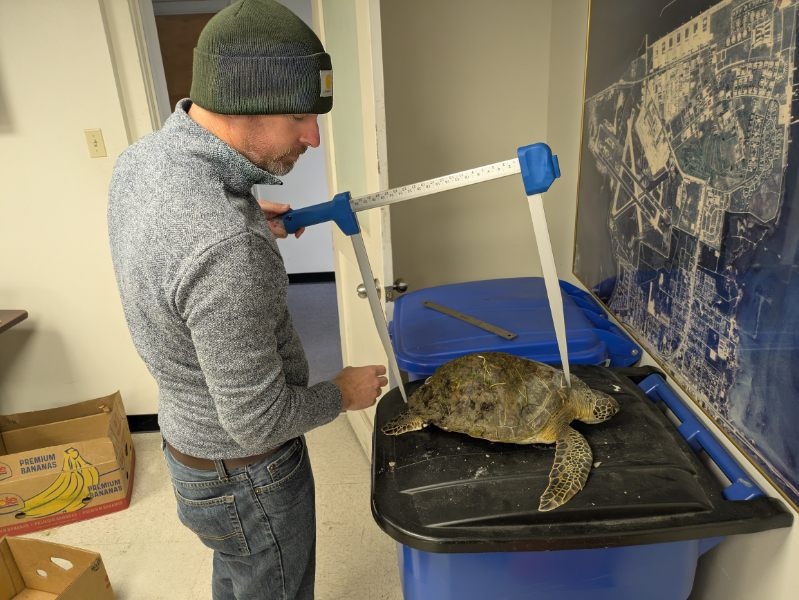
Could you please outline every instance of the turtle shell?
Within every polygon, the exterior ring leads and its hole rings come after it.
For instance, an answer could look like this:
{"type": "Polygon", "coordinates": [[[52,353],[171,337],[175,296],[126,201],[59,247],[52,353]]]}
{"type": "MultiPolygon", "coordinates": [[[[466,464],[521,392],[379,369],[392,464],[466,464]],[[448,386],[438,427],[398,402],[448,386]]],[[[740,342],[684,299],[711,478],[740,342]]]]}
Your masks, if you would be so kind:
{"type": "Polygon", "coordinates": [[[408,400],[409,412],[443,429],[499,442],[526,443],[553,443],[557,432],[574,417],[570,389],[564,385],[562,372],[547,365],[505,353],[481,353],[466,355],[442,365],[408,400]]]}

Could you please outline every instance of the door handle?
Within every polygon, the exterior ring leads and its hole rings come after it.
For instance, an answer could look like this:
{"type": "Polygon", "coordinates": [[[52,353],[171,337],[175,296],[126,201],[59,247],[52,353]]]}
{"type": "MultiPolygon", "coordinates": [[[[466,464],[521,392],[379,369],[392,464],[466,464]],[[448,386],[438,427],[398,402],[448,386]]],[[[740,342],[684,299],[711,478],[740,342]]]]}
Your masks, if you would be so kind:
{"type": "MultiPolygon", "coordinates": [[[[408,287],[407,283],[402,279],[400,278],[394,281],[394,285],[381,288],[378,278],[374,280],[378,295],[380,297],[383,290],[385,290],[386,297],[386,301],[394,301],[396,296],[407,291],[408,287]]],[[[359,298],[366,298],[367,296],[365,285],[362,283],[357,286],[356,291],[359,298]]]]}

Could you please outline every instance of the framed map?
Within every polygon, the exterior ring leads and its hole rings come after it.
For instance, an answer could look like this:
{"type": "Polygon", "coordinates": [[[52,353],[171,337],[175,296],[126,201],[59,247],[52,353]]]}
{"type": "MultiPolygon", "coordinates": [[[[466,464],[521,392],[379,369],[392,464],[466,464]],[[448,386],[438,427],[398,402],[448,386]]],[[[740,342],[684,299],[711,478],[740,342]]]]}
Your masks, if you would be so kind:
{"type": "Polygon", "coordinates": [[[592,0],[590,16],[574,268],[575,275],[597,295],[657,361],[795,506],[799,506],[799,223],[797,104],[796,100],[797,0],[592,0]]]}

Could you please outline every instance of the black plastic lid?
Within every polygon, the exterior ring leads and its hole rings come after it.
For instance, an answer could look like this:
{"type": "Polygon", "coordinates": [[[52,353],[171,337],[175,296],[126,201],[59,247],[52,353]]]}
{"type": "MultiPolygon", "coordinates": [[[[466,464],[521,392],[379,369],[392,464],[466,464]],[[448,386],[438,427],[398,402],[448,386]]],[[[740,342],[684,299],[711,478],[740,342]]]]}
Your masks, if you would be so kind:
{"type": "MultiPolygon", "coordinates": [[[[372,512],[379,526],[395,540],[418,550],[434,552],[479,552],[581,549],[679,541],[762,531],[791,525],[792,517],[780,500],[763,496],[745,501],[726,501],[722,483],[694,453],[665,414],[629,378],[606,368],[574,365],[572,372],[593,388],[612,394],[621,403],[621,411],[608,422],[592,426],[575,421],[571,424],[585,435],[593,451],[595,465],[584,489],[564,505],[550,512],[538,512],[539,497],[545,488],[554,456],[554,447],[494,443],[432,427],[398,436],[385,436],[379,429],[406,407],[396,388],[382,398],[377,408],[373,443],[372,512]]],[[[421,381],[406,386],[410,394],[421,381]]],[[[626,376],[635,369],[623,369],[626,376]]]]}

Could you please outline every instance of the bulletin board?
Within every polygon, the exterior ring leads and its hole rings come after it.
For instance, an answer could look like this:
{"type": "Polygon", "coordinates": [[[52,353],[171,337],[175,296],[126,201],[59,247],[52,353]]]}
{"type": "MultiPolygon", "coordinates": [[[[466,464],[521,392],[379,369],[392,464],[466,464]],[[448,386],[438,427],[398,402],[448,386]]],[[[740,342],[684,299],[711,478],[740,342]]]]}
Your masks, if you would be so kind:
{"type": "Polygon", "coordinates": [[[599,297],[654,358],[795,506],[799,505],[799,219],[797,102],[794,96],[798,0],[592,0],[590,14],[574,267],[574,274],[599,297]]]}

